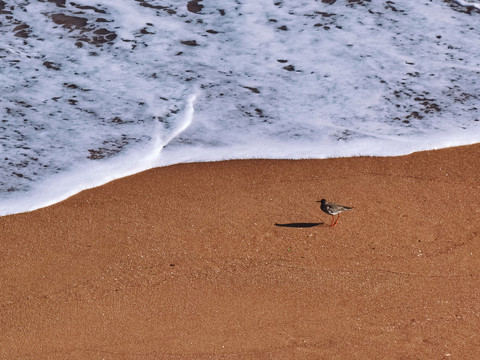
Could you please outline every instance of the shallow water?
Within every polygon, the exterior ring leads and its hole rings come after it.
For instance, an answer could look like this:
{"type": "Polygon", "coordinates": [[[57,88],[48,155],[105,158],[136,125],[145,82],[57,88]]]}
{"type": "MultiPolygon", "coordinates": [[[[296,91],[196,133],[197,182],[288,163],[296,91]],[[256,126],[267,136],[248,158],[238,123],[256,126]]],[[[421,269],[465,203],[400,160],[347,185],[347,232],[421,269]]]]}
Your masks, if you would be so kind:
{"type": "Polygon", "coordinates": [[[54,203],[86,188],[153,167],[182,162],[245,158],[317,158],[363,155],[399,155],[421,150],[480,142],[479,102],[480,92],[480,1],[277,0],[191,1],[116,0],[101,2],[88,0],[6,1],[0,2],[0,63],[1,113],[0,214],[22,212],[54,203]]]}

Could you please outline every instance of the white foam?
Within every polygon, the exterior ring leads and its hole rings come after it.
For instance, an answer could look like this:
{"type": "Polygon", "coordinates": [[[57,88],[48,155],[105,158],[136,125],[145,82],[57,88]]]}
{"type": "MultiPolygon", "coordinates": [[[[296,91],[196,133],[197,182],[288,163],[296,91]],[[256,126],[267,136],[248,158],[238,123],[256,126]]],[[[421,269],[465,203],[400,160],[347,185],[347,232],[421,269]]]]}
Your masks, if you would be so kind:
{"type": "Polygon", "coordinates": [[[0,214],[26,211],[56,202],[81,190],[151,167],[184,162],[247,158],[318,158],[365,155],[381,156],[400,155],[422,150],[480,142],[480,116],[478,106],[480,98],[479,19],[478,2],[414,2],[403,0],[392,2],[333,2],[249,0],[233,2],[214,1],[202,2],[204,8],[197,14],[188,11],[185,3],[169,0],[156,7],[125,0],[103,2],[83,0],[58,8],[54,3],[27,1],[13,5],[12,22],[0,27],[0,84],[3,96],[0,100],[1,171],[0,176],[0,214]],[[50,15],[59,13],[84,17],[88,22],[86,29],[66,28],[53,22],[50,15]],[[96,30],[114,32],[117,37],[97,47],[81,37],[94,38],[96,30]],[[17,25],[29,24],[27,39],[15,35],[17,25]],[[74,4],[96,8],[79,9],[74,4]]]}
{"type": "Polygon", "coordinates": [[[178,127],[171,132],[166,134],[158,125],[153,130],[153,140],[146,146],[130,151],[106,161],[91,163],[80,163],[76,166],[72,166],[68,171],[51,176],[47,180],[37,183],[32,191],[26,197],[24,193],[13,193],[9,198],[3,199],[0,208],[0,215],[5,215],[34,210],[54,204],[82,191],[91,188],[102,185],[108,182],[140,172],[160,165],[160,158],[163,148],[174,138],[187,128],[192,122],[194,111],[193,105],[198,93],[193,93],[188,97],[186,110],[178,127]]]}

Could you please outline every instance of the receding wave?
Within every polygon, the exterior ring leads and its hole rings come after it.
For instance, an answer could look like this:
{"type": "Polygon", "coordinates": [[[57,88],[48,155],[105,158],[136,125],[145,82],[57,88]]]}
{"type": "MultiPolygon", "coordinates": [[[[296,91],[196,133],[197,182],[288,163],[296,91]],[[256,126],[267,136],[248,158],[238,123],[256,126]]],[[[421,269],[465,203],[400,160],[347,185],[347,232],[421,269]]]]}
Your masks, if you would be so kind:
{"type": "Polygon", "coordinates": [[[479,36],[480,2],[461,0],[430,2],[394,1],[302,1],[286,0],[190,1],[120,0],[109,2],[83,1],[21,1],[0,1],[0,100],[2,160],[0,164],[0,214],[29,210],[58,201],[80,190],[151,167],[183,162],[243,158],[319,158],[362,155],[399,155],[421,150],[480,142],[480,81],[479,36]]]}

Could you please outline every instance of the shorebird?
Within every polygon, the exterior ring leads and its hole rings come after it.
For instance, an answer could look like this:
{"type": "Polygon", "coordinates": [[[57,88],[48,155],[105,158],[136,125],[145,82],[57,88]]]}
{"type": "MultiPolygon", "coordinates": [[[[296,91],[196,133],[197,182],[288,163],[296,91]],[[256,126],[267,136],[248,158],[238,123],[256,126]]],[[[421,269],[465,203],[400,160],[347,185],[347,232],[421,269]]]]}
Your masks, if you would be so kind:
{"type": "Polygon", "coordinates": [[[319,202],[321,202],[321,206],[320,206],[322,211],[332,216],[332,222],[331,227],[333,227],[337,224],[340,214],[341,213],[349,210],[353,208],[336,204],[332,202],[328,202],[324,199],[323,199],[319,202]],[[335,221],[335,215],[338,215],[337,219],[335,221]]]}

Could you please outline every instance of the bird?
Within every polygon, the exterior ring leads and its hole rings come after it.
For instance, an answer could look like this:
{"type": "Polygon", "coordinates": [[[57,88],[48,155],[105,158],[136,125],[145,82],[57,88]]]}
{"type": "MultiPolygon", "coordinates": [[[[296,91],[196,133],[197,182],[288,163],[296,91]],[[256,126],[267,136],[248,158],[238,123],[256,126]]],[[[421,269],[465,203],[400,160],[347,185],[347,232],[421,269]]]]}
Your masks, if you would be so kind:
{"type": "Polygon", "coordinates": [[[331,227],[333,228],[337,224],[340,214],[340,213],[353,209],[353,207],[343,206],[332,202],[328,202],[324,199],[323,199],[319,202],[322,202],[320,206],[322,211],[332,216],[332,222],[331,227]],[[335,215],[338,215],[337,219],[335,221],[335,215]]]}

